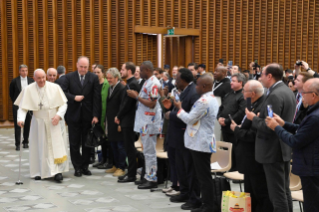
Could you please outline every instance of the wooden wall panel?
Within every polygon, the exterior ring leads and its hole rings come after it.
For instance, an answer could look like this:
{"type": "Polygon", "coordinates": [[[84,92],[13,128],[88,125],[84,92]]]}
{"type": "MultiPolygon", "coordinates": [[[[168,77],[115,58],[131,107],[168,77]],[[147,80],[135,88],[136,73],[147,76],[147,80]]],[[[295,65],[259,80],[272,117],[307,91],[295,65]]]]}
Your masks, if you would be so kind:
{"type": "MultiPolygon", "coordinates": [[[[108,0],[0,0],[0,28],[1,32],[0,45],[0,83],[0,121],[12,120],[12,104],[8,96],[8,87],[11,80],[18,75],[18,67],[22,62],[29,66],[29,76],[32,76],[34,69],[41,68],[56,67],[62,65],[66,66],[67,72],[75,71],[77,58],[82,55],[88,56],[91,63],[97,62],[103,64],[106,69],[112,66],[120,68],[121,64],[128,60],[140,65],[143,60],[150,60],[157,65],[157,41],[156,36],[148,34],[134,33],[135,26],[164,27],[177,27],[185,29],[200,29],[200,35],[187,39],[193,42],[194,50],[187,59],[181,58],[174,60],[166,59],[166,61],[178,61],[185,64],[170,64],[171,66],[178,65],[186,65],[190,62],[205,63],[208,71],[213,71],[219,58],[223,58],[225,66],[230,59],[243,69],[247,69],[250,62],[257,59],[259,64],[264,65],[271,62],[280,62],[284,68],[292,68],[298,58],[307,61],[314,70],[318,69],[319,51],[319,3],[314,0],[266,0],[262,1],[254,0],[223,0],[219,1],[207,0],[108,0]],[[187,61],[193,57],[195,61],[187,61]]],[[[173,42],[167,43],[163,42],[162,57],[165,61],[165,49],[179,47],[173,42]]],[[[163,41],[168,40],[163,37],[163,41]]]]}

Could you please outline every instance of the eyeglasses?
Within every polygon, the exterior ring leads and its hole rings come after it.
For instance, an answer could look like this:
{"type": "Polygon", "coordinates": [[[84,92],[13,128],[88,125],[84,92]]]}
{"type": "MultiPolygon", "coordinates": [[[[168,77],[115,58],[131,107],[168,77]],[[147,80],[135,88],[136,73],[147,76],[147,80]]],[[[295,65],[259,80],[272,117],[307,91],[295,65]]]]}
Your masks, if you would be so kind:
{"type": "Polygon", "coordinates": [[[302,95],[313,93],[318,96],[318,94],[317,93],[313,91],[308,91],[310,92],[301,92],[302,95]]]}

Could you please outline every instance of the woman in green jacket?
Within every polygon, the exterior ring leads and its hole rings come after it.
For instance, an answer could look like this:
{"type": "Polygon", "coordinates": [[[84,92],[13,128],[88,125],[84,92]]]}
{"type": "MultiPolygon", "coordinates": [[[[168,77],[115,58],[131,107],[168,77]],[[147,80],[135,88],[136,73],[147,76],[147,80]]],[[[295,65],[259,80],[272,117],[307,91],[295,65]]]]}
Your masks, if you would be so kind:
{"type": "MultiPolygon", "coordinates": [[[[99,79],[99,81],[101,88],[101,103],[102,105],[101,110],[102,108],[101,115],[100,122],[99,122],[103,130],[104,129],[105,129],[106,110],[107,106],[107,100],[109,84],[107,80],[105,78],[105,71],[103,66],[99,64],[97,65],[96,65],[93,71],[93,73],[97,75],[99,79]]],[[[99,162],[93,165],[93,166],[98,168],[101,169],[105,169],[109,167],[112,168],[112,164],[110,164],[110,161],[114,160],[111,154],[109,150],[109,165],[107,164],[107,160],[108,153],[107,155],[108,146],[106,142],[104,142],[104,144],[102,146],[102,155],[103,159],[99,162]]]]}

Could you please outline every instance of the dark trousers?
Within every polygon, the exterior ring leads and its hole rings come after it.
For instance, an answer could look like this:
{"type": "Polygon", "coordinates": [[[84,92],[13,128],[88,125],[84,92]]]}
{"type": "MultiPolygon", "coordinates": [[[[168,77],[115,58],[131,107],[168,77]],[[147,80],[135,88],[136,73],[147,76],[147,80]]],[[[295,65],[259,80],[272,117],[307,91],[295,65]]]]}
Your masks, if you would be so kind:
{"type": "Polygon", "coordinates": [[[113,164],[113,158],[114,158],[112,149],[111,148],[110,143],[107,139],[107,141],[103,143],[101,147],[102,149],[102,158],[103,156],[102,160],[104,163],[108,162],[108,164],[113,164]]]}
{"type": "Polygon", "coordinates": [[[208,208],[204,211],[215,211],[213,210],[214,200],[213,202],[214,191],[213,180],[211,174],[210,161],[211,157],[211,153],[200,152],[196,151],[190,150],[194,164],[195,169],[197,178],[199,182],[202,197],[202,201],[204,205],[208,208]]]}
{"type": "Polygon", "coordinates": [[[252,212],[266,212],[273,211],[273,208],[271,203],[269,197],[266,179],[265,173],[245,173],[244,176],[244,188],[245,192],[250,193],[252,205],[252,212]]]}
{"type": "Polygon", "coordinates": [[[180,148],[176,148],[175,150],[176,170],[178,178],[178,180],[180,184],[180,190],[181,194],[184,198],[188,198],[188,202],[195,205],[201,204],[200,198],[200,188],[198,180],[196,176],[195,169],[192,157],[190,150],[185,148],[186,147],[182,147],[180,148]]]}
{"type": "Polygon", "coordinates": [[[119,168],[123,170],[125,169],[125,164],[126,154],[124,146],[124,142],[122,141],[112,141],[110,142],[113,152],[114,164],[116,168],[119,168]]]}
{"type": "Polygon", "coordinates": [[[319,211],[319,176],[300,176],[302,187],[304,199],[303,207],[304,205],[304,212],[310,212],[319,211]]]}
{"type": "Polygon", "coordinates": [[[265,172],[270,201],[271,201],[274,209],[273,211],[276,212],[292,212],[293,207],[292,206],[292,201],[289,186],[290,163],[288,162],[274,162],[276,163],[263,164],[263,167],[265,172]]]}
{"type": "Polygon", "coordinates": [[[170,170],[170,181],[172,182],[172,186],[173,188],[177,188],[178,186],[178,179],[176,169],[176,160],[175,155],[176,149],[172,147],[169,144],[168,147],[168,152],[167,150],[169,162],[169,167],[168,167],[170,170]]]}
{"type": "Polygon", "coordinates": [[[222,130],[222,133],[223,139],[225,142],[229,142],[233,144],[232,151],[232,166],[230,171],[237,171],[236,163],[235,156],[236,158],[235,153],[236,139],[233,133],[225,132],[227,131],[222,130]]]}
{"type": "Polygon", "coordinates": [[[128,177],[132,177],[135,178],[136,176],[137,165],[136,158],[136,149],[134,144],[135,140],[135,132],[133,131],[133,127],[123,127],[122,129],[124,142],[124,146],[127,158],[128,158],[128,174],[127,172],[128,177]]]}
{"type": "Polygon", "coordinates": [[[71,123],[69,122],[68,126],[69,136],[70,148],[71,160],[73,165],[76,170],[84,168],[85,169],[87,169],[89,164],[89,159],[91,150],[92,149],[85,146],[85,140],[87,136],[88,131],[91,127],[91,123],[81,123],[83,122],[75,123],[71,123]],[[82,146],[82,154],[80,153],[80,149],[82,146]]]}
{"type": "MultiPolygon", "coordinates": [[[[20,144],[21,129],[17,124],[17,116],[18,106],[13,105],[13,116],[14,120],[15,138],[15,145],[17,146],[21,145],[20,144]]],[[[23,139],[22,143],[24,144],[28,144],[30,142],[28,141],[29,137],[30,127],[32,115],[31,115],[29,111],[26,116],[25,123],[24,121],[23,134],[23,139]]]]}

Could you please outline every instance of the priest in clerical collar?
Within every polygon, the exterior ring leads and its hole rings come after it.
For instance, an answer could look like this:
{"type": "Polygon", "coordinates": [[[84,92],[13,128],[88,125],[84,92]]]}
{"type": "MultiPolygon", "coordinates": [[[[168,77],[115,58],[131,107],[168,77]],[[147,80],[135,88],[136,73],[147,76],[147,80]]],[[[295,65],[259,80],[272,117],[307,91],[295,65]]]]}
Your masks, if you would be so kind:
{"type": "Polygon", "coordinates": [[[46,73],[41,69],[36,69],[34,72],[34,77],[35,83],[33,83],[24,88],[16,100],[14,104],[19,106],[17,122],[20,127],[23,127],[25,118],[28,111],[33,111],[33,115],[31,123],[30,136],[30,152],[29,156],[30,172],[30,177],[36,180],[53,177],[55,181],[59,182],[63,179],[62,172],[66,172],[69,171],[69,162],[68,158],[66,137],[62,134],[59,122],[65,115],[67,108],[67,99],[59,85],[46,81],[46,73]]]}

